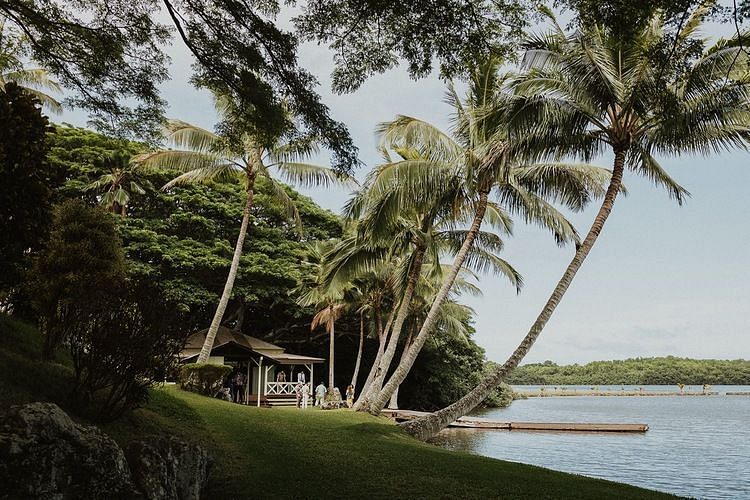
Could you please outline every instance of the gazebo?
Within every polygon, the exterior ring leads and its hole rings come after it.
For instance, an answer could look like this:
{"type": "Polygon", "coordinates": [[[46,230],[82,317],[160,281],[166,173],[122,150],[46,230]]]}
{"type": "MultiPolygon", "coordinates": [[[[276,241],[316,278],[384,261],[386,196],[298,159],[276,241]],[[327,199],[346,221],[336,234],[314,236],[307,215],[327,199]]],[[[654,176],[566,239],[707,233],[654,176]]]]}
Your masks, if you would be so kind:
{"type": "MultiPolygon", "coordinates": [[[[245,400],[248,404],[293,405],[296,401],[295,387],[297,382],[297,375],[301,370],[305,375],[305,380],[314,388],[314,365],[324,363],[326,359],[286,353],[285,349],[262,340],[222,326],[218,330],[208,363],[223,364],[247,370],[247,383],[245,393],[245,400]],[[277,381],[277,374],[283,371],[286,376],[286,381],[277,381]]],[[[208,330],[206,329],[192,334],[188,337],[186,345],[180,355],[180,363],[188,363],[195,362],[202,347],[208,330]]]]}

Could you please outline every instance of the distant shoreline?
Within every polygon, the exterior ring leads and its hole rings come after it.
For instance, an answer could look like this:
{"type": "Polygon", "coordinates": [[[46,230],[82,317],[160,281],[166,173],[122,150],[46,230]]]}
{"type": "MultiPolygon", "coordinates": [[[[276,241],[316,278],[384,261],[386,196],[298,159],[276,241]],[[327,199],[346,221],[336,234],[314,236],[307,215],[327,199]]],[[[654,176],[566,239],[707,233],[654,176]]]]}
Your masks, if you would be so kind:
{"type": "Polygon", "coordinates": [[[721,394],[717,391],[695,392],[658,391],[607,391],[585,390],[550,390],[546,389],[543,391],[539,390],[533,391],[515,391],[516,394],[522,397],[553,397],[578,396],[624,397],[671,396],[716,396],[721,394]]]}
{"type": "Polygon", "coordinates": [[[543,390],[539,389],[535,390],[522,390],[514,389],[514,393],[521,398],[544,397],[594,396],[599,397],[662,397],[715,396],[723,395],[732,396],[750,396],[750,391],[746,392],[730,392],[722,393],[718,391],[711,390],[703,391],[686,391],[682,392],[672,391],[635,391],[631,390],[609,391],[578,389],[552,389],[546,388],[543,390]]]}

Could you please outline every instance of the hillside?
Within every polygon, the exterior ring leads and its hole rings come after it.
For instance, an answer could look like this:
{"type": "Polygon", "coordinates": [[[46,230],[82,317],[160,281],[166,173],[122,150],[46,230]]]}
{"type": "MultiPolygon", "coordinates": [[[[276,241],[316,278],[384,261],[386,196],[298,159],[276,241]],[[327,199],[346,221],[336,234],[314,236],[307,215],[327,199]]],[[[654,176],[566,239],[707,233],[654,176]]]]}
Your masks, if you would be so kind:
{"type": "MultiPolygon", "coordinates": [[[[371,498],[618,498],[665,498],[669,496],[629,486],[441,449],[412,439],[387,420],[343,410],[327,412],[245,407],[184,392],[172,385],[153,391],[148,406],[113,424],[106,425],[103,429],[122,444],[141,436],[157,433],[174,433],[207,446],[215,460],[206,498],[336,498],[366,497],[371,498]]],[[[34,329],[18,321],[0,318],[0,410],[12,404],[35,400],[50,400],[66,407],[64,395],[72,375],[62,355],[58,364],[43,364],[38,361],[40,339],[34,329]]]]}

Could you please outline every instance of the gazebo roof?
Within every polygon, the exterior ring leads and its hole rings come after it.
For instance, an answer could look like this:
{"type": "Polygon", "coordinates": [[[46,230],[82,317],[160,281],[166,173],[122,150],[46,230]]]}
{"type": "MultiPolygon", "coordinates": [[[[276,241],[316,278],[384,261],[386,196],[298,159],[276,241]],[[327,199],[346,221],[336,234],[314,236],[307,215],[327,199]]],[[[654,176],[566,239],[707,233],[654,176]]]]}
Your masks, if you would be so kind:
{"type": "MultiPolygon", "coordinates": [[[[325,359],[286,353],[285,349],[262,340],[225,327],[219,326],[212,350],[212,354],[216,351],[223,351],[227,349],[240,350],[249,354],[256,353],[280,364],[292,364],[323,363],[325,359]]],[[[208,329],[204,329],[190,335],[180,356],[182,361],[188,360],[198,355],[205,341],[208,329]]]]}

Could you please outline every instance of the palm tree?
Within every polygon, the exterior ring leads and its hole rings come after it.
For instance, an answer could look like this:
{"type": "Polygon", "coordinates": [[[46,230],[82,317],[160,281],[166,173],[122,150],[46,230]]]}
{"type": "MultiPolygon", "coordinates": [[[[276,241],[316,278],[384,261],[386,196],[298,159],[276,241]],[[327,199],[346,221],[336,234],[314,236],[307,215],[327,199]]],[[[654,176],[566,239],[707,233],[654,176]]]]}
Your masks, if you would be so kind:
{"type": "Polygon", "coordinates": [[[525,72],[513,83],[518,96],[513,106],[497,113],[510,118],[512,128],[531,145],[548,154],[574,156],[589,159],[606,150],[614,153],[613,171],[606,193],[590,229],[545,305],[526,335],[508,359],[457,402],[427,417],[404,424],[406,430],[423,440],[472,410],[516,367],[529,351],[555,310],[602,231],[620,190],[625,169],[644,176],[667,189],[671,197],[681,204],[688,193],[672,179],[656,160],[655,155],[707,154],[745,146],[750,130],[750,73],[733,69],[747,67],[747,57],[738,41],[721,41],[695,58],[687,57],[688,48],[705,47],[705,42],[695,36],[705,10],[700,7],[668,45],[679,58],[679,64],[655,63],[652,57],[666,38],[661,17],[655,16],[649,25],[629,41],[616,37],[602,27],[592,25],[567,36],[553,18],[554,32],[528,40],[524,64],[525,72]]]}
{"type": "MultiPolygon", "coordinates": [[[[435,328],[435,332],[441,332],[448,336],[468,342],[469,333],[462,319],[470,316],[475,312],[469,307],[460,303],[454,298],[465,293],[475,296],[481,296],[481,290],[460,274],[451,290],[451,296],[442,304],[435,328]]],[[[409,332],[404,342],[400,363],[404,359],[420,326],[426,318],[434,298],[441,284],[441,273],[424,273],[419,281],[419,285],[414,293],[408,317],[408,324],[404,328],[409,332]]],[[[388,408],[398,409],[398,402],[399,384],[389,399],[388,408]]],[[[476,278],[468,269],[464,269],[463,274],[476,278]]],[[[520,286],[520,275],[518,277],[520,286]]]]}
{"type": "MultiPolygon", "coordinates": [[[[239,141],[229,141],[212,132],[179,120],[169,120],[167,128],[167,137],[170,143],[178,149],[166,149],[140,155],[134,160],[145,167],[183,171],[183,173],[166,184],[164,190],[183,183],[210,183],[220,181],[241,182],[245,188],[246,196],[241,225],[226,283],[197,361],[204,364],[208,359],[234,285],[250,216],[256,179],[261,176],[267,180],[275,197],[286,206],[289,216],[300,230],[301,226],[298,210],[284,188],[274,177],[278,173],[285,181],[304,186],[328,186],[334,184],[353,184],[352,178],[339,176],[334,170],[298,161],[308,157],[317,150],[313,142],[306,140],[276,144],[272,147],[266,147],[246,133],[239,141]]],[[[231,113],[230,103],[219,97],[216,102],[220,114],[225,116],[231,113]]]]}
{"type": "MultiPolygon", "coordinates": [[[[356,405],[355,409],[366,409],[371,399],[381,391],[384,380],[400,341],[400,335],[409,312],[415,290],[425,262],[429,263],[433,276],[441,270],[440,257],[457,253],[466,234],[465,230],[455,228],[457,223],[465,216],[466,210],[455,202],[461,199],[460,184],[455,182],[429,195],[422,195],[420,199],[412,198],[408,207],[397,201],[401,194],[398,182],[384,186],[385,179],[391,175],[390,170],[404,168],[410,163],[424,161],[416,151],[399,148],[400,161],[388,163],[380,166],[365,193],[366,202],[358,202],[361,213],[361,228],[370,240],[380,238],[392,241],[390,256],[402,254],[401,288],[402,292],[387,349],[379,361],[374,378],[367,391],[363,391],[356,405]]],[[[503,247],[502,239],[496,234],[480,231],[477,236],[477,243],[469,250],[466,266],[482,271],[487,270],[504,275],[519,289],[521,283],[520,276],[507,262],[496,255],[503,247]]],[[[511,224],[509,217],[492,204],[494,216],[490,218],[496,230],[504,234],[510,234],[511,224]]]]}
{"type": "Polygon", "coordinates": [[[306,263],[314,269],[315,282],[312,286],[308,283],[301,284],[296,290],[299,295],[297,301],[301,306],[315,306],[319,308],[311,322],[311,331],[323,325],[329,335],[329,381],[328,390],[331,395],[335,384],[334,376],[335,346],[335,322],[342,317],[347,308],[345,300],[345,294],[351,287],[347,284],[333,284],[325,283],[323,279],[327,270],[329,254],[332,242],[316,242],[308,246],[308,257],[306,263]]]}
{"type": "Polygon", "coordinates": [[[374,397],[367,410],[377,415],[406,376],[437,321],[441,305],[447,298],[454,281],[476,242],[485,218],[494,217],[497,211],[522,217],[525,221],[537,224],[552,231],[559,244],[577,240],[575,229],[550,203],[557,202],[572,210],[581,210],[592,198],[603,194],[602,185],[609,180],[610,172],[590,165],[552,163],[526,164],[508,140],[505,123],[485,114],[494,106],[503,105],[509,100],[504,91],[505,76],[498,76],[498,60],[491,59],[477,67],[466,99],[462,101],[451,87],[447,96],[454,107],[454,138],[422,120],[402,116],[382,127],[381,132],[387,141],[400,147],[406,145],[421,152],[429,161],[402,161],[399,168],[392,169],[390,176],[397,179],[403,203],[407,205],[425,193],[438,193],[446,186],[459,186],[455,207],[461,207],[464,218],[460,221],[469,226],[456,250],[452,266],[446,274],[423,325],[403,359],[381,391],[374,397]],[[493,192],[499,203],[491,204],[490,197],[493,192]]]}
{"type": "MultiPolygon", "coordinates": [[[[376,359],[371,369],[361,392],[370,384],[374,376],[374,369],[384,351],[387,332],[382,323],[383,311],[392,303],[396,276],[395,267],[391,261],[381,260],[371,269],[358,275],[350,280],[356,292],[355,302],[359,307],[357,311],[360,315],[360,333],[359,346],[351,384],[356,390],[365,336],[365,315],[370,314],[379,343],[376,359]]],[[[336,248],[331,254],[336,262],[346,248],[346,243],[336,248]]],[[[341,270],[340,261],[332,265],[337,267],[337,271],[341,270]]]]}
{"type": "Polygon", "coordinates": [[[101,158],[95,162],[100,167],[110,171],[100,176],[97,180],[86,186],[85,190],[105,190],[99,201],[99,203],[115,214],[122,216],[126,215],[131,191],[138,194],[145,194],[143,187],[136,181],[138,164],[130,161],[129,155],[124,155],[119,152],[109,156],[101,158]]]}
{"type": "Polygon", "coordinates": [[[52,79],[47,71],[41,68],[24,69],[21,59],[24,54],[24,37],[5,27],[6,19],[0,16],[0,90],[4,90],[6,84],[12,82],[39,100],[45,108],[57,114],[62,113],[62,104],[44,91],[50,91],[58,93],[62,91],[60,85],[52,79]]]}

